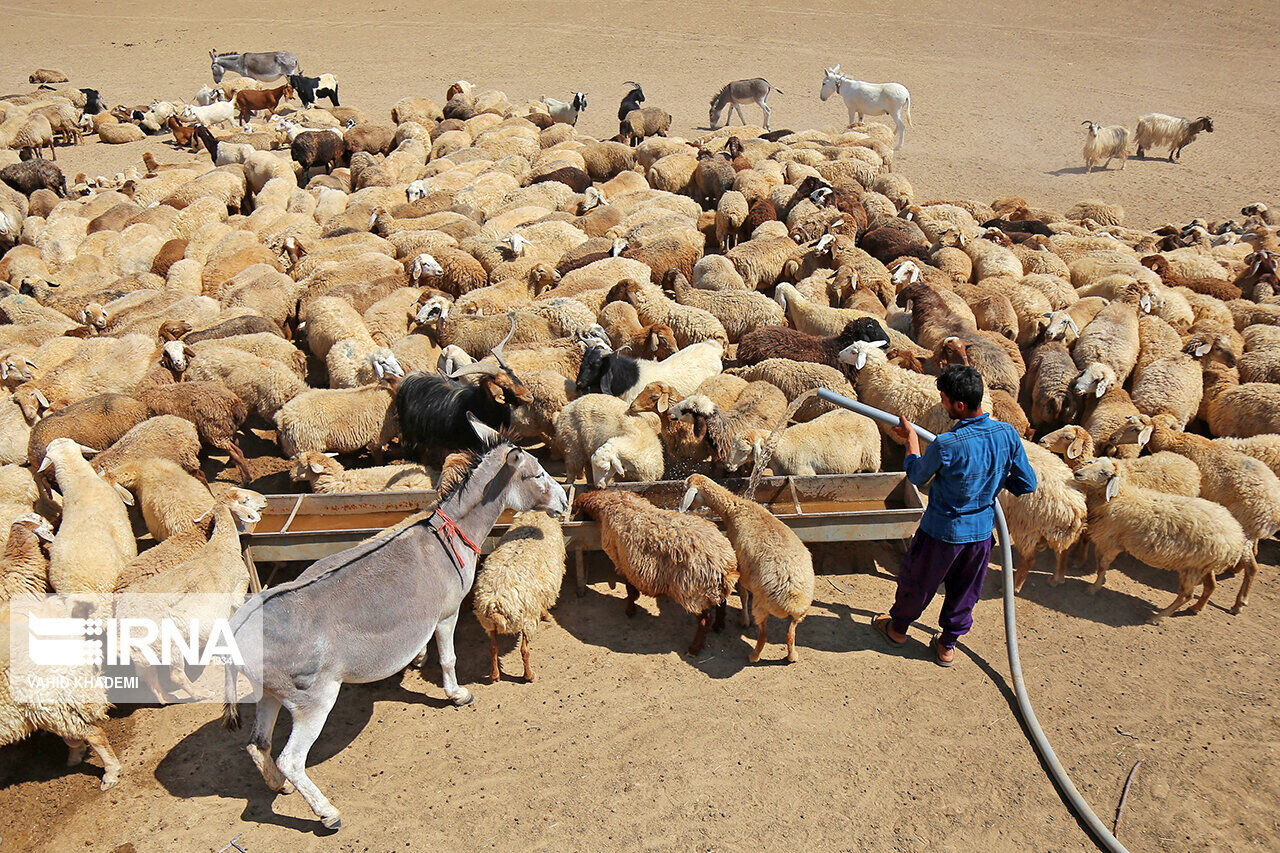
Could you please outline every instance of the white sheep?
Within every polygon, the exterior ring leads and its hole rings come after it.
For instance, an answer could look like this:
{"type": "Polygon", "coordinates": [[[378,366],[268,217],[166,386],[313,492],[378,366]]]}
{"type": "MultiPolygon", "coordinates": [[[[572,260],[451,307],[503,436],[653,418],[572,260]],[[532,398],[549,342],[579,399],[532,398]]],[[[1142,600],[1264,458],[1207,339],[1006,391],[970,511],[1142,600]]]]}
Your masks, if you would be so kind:
{"type": "Polygon", "coordinates": [[[296,482],[308,482],[315,493],[328,494],[417,490],[430,490],[438,476],[422,465],[410,463],[347,470],[334,458],[336,454],[307,451],[298,455],[290,472],[291,479],[296,482]]]}
{"type": "Polygon", "coordinates": [[[491,683],[499,681],[498,634],[519,635],[525,682],[533,682],[536,678],[530,662],[530,643],[541,619],[550,619],[549,612],[558,598],[565,569],[565,541],[559,520],[541,512],[524,512],[515,514],[507,531],[484,561],[473,586],[473,607],[475,615],[490,639],[491,668],[489,679],[491,683]]]}

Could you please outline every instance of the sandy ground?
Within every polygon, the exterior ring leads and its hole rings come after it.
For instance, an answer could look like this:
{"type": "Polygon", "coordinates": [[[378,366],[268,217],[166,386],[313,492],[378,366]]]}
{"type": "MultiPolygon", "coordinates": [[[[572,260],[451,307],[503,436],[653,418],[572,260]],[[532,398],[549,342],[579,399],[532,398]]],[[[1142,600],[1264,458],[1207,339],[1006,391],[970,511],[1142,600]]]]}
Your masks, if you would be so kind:
{"type": "MultiPolygon", "coordinates": [[[[344,830],[327,836],[298,796],[270,797],[242,749],[247,735],[220,730],[215,705],[128,709],[107,725],[126,770],[120,786],[102,794],[97,764],[67,772],[61,743],[44,735],[0,751],[0,850],[219,850],[238,834],[243,849],[344,851],[436,848],[729,850],[788,847],[897,851],[1093,849],[1043,772],[1013,714],[998,601],[984,601],[954,671],[929,662],[922,631],[904,652],[888,651],[865,623],[890,604],[898,553],[885,545],[823,549],[814,611],[800,628],[801,662],[785,667],[775,643],[758,666],[745,664],[752,634],[730,628],[693,660],[682,654],[693,619],[667,602],[626,620],[607,563],[594,564],[586,598],[567,594],[533,645],[538,682],[485,685],[485,640],[469,615],[459,629],[459,675],[479,696],[476,706],[454,710],[443,698],[437,665],[377,684],[346,687],[312,756],[312,777],[343,812],[344,830]]],[[[898,162],[923,197],[1022,195],[1037,204],[1062,208],[1088,195],[1119,201],[1139,224],[1234,214],[1244,202],[1277,198],[1276,138],[1269,122],[1280,66],[1257,61],[1257,46],[1276,42],[1275,10],[1263,4],[1213,2],[1179,7],[1174,15],[1129,0],[1042,9],[1021,4],[870,3],[838,14],[818,3],[450,3],[429,11],[394,2],[368,9],[326,0],[293,5],[65,1],[0,6],[8,23],[0,89],[19,92],[35,66],[60,67],[115,102],[186,96],[208,80],[207,49],[294,49],[308,72],[338,73],[345,102],[379,116],[405,93],[440,95],[459,76],[522,98],[585,89],[591,98],[583,130],[609,136],[623,80],[633,79],[691,135],[705,125],[707,98],[729,78],[763,74],[784,91],[773,99],[775,127],[826,127],[844,120],[843,104],[816,100],[822,66],[835,63],[866,80],[900,79],[912,89],[915,122],[898,162]],[[1188,147],[1181,165],[1133,160],[1124,171],[1082,175],[1080,120],[1128,123],[1150,110],[1214,117],[1219,130],[1188,147]]],[[[1173,576],[1122,560],[1098,597],[1085,595],[1084,565],[1059,589],[1034,574],[1018,601],[1024,670],[1041,721],[1080,790],[1109,825],[1129,768],[1142,759],[1119,833],[1134,851],[1272,850],[1280,834],[1280,679],[1273,649],[1280,630],[1277,548],[1269,542],[1249,609],[1235,618],[1226,613],[1239,581],[1227,580],[1206,612],[1147,627],[1146,617],[1173,596],[1173,576]]],[[[113,172],[163,143],[116,148],[94,145],[59,153],[67,171],[113,172]]],[[[519,673],[519,655],[507,644],[503,668],[519,673]]],[[[999,572],[988,579],[988,598],[998,598],[999,572]]]]}

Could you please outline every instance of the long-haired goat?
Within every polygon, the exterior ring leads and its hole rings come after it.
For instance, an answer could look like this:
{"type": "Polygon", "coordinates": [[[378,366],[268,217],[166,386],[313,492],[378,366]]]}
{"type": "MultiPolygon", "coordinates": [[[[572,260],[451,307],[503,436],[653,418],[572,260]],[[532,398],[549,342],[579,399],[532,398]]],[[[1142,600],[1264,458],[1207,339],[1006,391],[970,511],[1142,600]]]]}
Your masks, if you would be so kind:
{"type": "Polygon", "coordinates": [[[502,358],[502,349],[515,331],[514,319],[511,332],[492,352],[497,364],[478,362],[462,366],[446,376],[417,372],[409,374],[399,384],[396,394],[396,410],[405,446],[416,454],[434,448],[479,450],[479,442],[466,417],[468,413],[495,429],[509,428],[511,421],[511,410],[516,406],[532,402],[533,396],[502,358]],[[473,374],[481,376],[476,384],[459,381],[461,377],[473,374]]]}
{"type": "Polygon", "coordinates": [[[1201,116],[1194,120],[1154,113],[1139,117],[1136,133],[1137,157],[1145,157],[1145,149],[1168,145],[1170,149],[1168,157],[1169,163],[1179,159],[1181,150],[1193,141],[1200,132],[1205,131],[1212,133],[1214,129],[1212,117],[1201,116]]]}
{"type": "Polygon", "coordinates": [[[1123,171],[1128,154],[1129,131],[1121,125],[1102,127],[1095,122],[1086,121],[1081,124],[1087,127],[1087,135],[1083,151],[1086,167],[1086,172],[1090,172],[1101,163],[1104,170],[1108,168],[1111,159],[1118,158],[1123,171]]]}

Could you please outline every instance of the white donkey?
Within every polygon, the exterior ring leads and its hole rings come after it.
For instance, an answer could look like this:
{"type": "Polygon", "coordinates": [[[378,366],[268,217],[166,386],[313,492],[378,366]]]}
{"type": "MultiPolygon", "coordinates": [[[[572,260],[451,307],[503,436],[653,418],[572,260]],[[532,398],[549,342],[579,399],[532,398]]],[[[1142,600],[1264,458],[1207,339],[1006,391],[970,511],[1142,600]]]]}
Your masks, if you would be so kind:
{"type": "Polygon", "coordinates": [[[861,122],[864,116],[889,115],[893,118],[897,129],[895,149],[901,147],[905,141],[905,128],[903,117],[905,112],[906,124],[911,124],[909,89],[899,83],[866,83],[838,73],[840,68],[839,63],[833,68],[826,68],[819,98],[825,102],[834,91],[841,94],[847,106],[850,123],[861,122]]]}

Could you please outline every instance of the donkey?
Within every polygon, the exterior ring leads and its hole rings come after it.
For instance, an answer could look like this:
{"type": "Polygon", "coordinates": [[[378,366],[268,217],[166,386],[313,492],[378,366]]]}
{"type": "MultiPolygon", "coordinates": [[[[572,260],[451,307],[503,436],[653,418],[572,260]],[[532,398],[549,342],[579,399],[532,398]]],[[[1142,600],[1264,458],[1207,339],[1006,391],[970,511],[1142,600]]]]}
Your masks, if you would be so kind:
{"type": "Polygon", "coordinates": [[[264,82],[268,82],[298,72],[298,60],[293,53],[286,51],[251,53],[220,53],[210,50],[211,70],[215,83],[221,83],[225,71],[233,71],[240,75],[264,82]]]}
{"type": "Polygon", "coordinates": [[[888,115],[892,117],[897,128],[895,150],[905,143],[905,128],[903,117],[905,112],[906,124],[911,124],[910,97],[908,89],[900,83],[866,83],[838,73],[840,68],[838,63],[834,68],[824,69],[824,78],[819,95],[821,101],[827,101],[833,92],[841,94],[845,101],[848,111],[849,123],[861,122],[863,116],[888,115]]]}
{"type": "Polygon", "coordinates": [[[305,774],[306,759],[333,706],[342,683],[367,683],[386,678],[425,657],[432,635],[438,644],[445,692],[456,706],[471,704],[475,697],[457,682],[453,638],[461,603],[473,585],[479,548],[505,508],[563,513],[570,508],[566,494],[533,456],[472,416],[469,420],[484,449],[442,477],[439,504],[354,547],[313,564],[297,580],[259,592],[238,609],[230,624],[247,666],[227,669],[223,725],[237,728],[236,682],[238,669],[262,690],[247,751],[270,788],[284,793],[291,782],[328,829],[341,827],[340,814],[305,774]],[[272,732],[281,706],[289,710],[294,725],[277,765],[271,757],[272,732]],[[261,613],[262,636],[241,629],[254,613],[261,613]]]}
{"type": "Polygon", "coordinates": [[[762,108],[764,116],[764,129],[768,131],[771,112],[767,104],[768,95],[774,91],[783,94],[782,90],[772,87],[768,81],[762,78],[754,78],[735,81],[725,85],[710,102],[710,127],[713,131],[718,127],[721,114],[726,106],[730,107],[729,121],[735,109],[743,125],[747,124],[740,105],[753,102],[762,108]]]}

